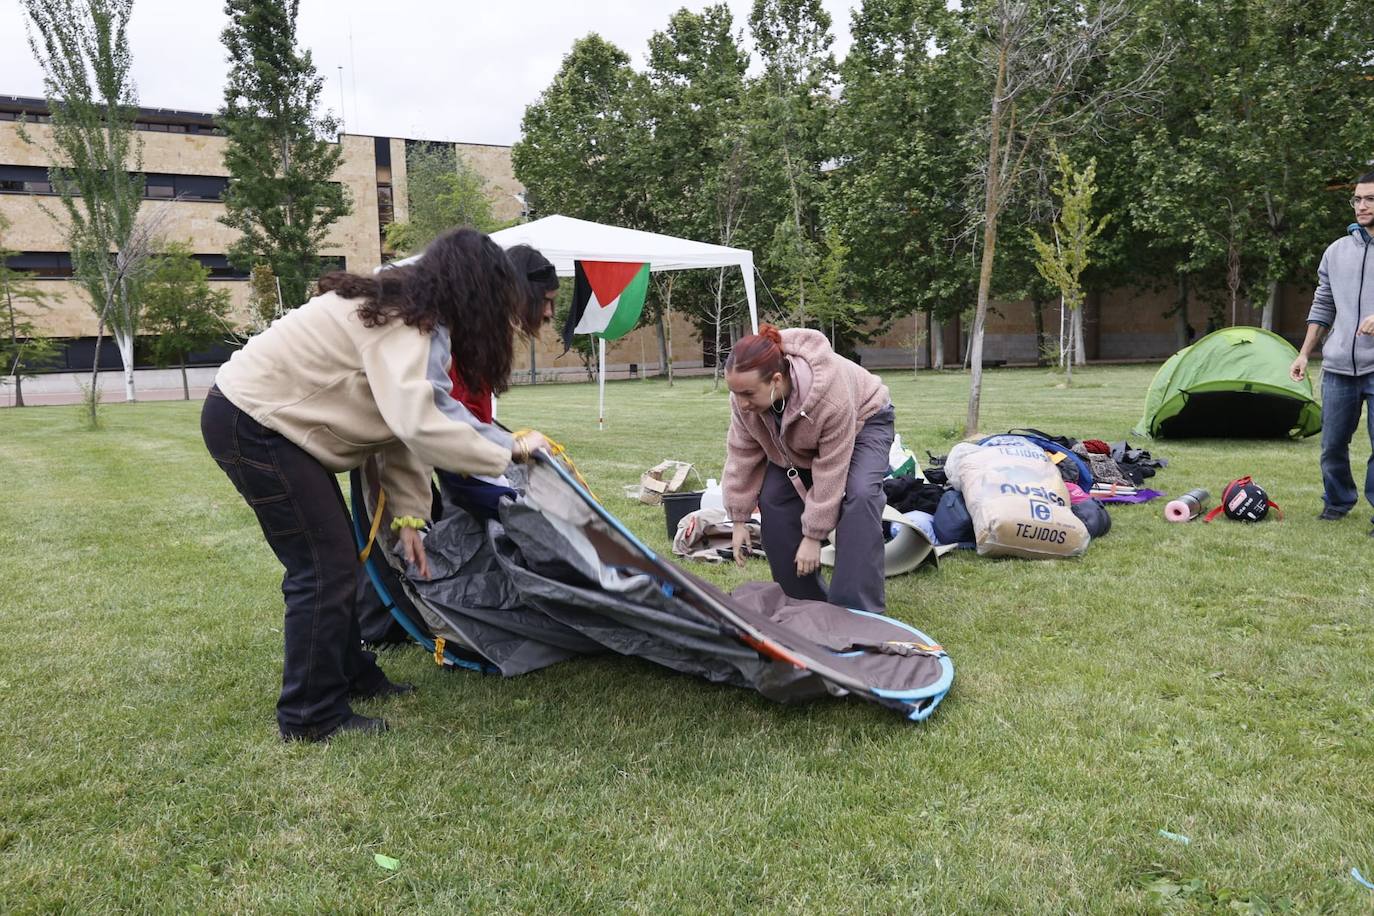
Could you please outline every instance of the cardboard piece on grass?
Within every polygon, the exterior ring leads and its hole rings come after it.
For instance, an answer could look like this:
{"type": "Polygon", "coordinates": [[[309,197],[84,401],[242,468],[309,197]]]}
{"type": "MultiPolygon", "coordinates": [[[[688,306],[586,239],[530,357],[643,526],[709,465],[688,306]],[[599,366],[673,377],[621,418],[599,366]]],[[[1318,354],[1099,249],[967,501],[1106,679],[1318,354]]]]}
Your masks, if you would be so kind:
{"type": "Polygon", "coordinates": [[[665,460],[647,471],[641,477],[637,497],[639,501],[648,505],[661,505],[663,494],[679,492],[693,468],[692,464],[674,460],[665,460]]]}
{"type": "MultiPolygon", "coordinates": [[[[938,567],[938,557],[956,548],[954,544],[939,546],[932,543],[924,531],[892,506],[885,506],[882,515],[883,524],[892,523],[895,535],[884,544],[884,576],[889,577],[905,574],[928,564],[938,567]]],[[[835,558],[834,533],[831,534],[831,543],[822,548],[820,558],[821,565],[834,567],[835,558]]]]}
{"type": "MultiPolygon", "coordinates": [[[[733,534],[734,526],[722,508],[702,508],[687,514],[679,521],[673,543],[673,553],[677,556],[710,562],[720,562],[733,561],[733,534]]],[[[759,516],[754,514],[748,522],[750,552],[753,556],[764,557],[759,516]]]]}

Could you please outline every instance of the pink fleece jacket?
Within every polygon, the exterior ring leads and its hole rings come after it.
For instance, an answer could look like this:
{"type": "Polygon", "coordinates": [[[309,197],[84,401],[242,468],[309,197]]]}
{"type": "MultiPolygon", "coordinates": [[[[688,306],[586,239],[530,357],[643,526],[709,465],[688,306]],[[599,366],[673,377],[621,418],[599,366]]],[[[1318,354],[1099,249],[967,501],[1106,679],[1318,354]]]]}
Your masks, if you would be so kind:
{"type": "Polygon", "coordinates": [[[722,484],[725,507],[732,521],[746,521],[757,504],[767,463],[811,470],[812,480],[801,521],[804,536],[822,540],[833,531],[838,520],[856,434],[866,420],[890,404],[890,392],[877,376],[833,352],[824,334],[810,329],[782,329],[782,351],[787,358],[792,391],[783,413],[780,432],[771,414],[742,411],[733,401],[722,484]]]}

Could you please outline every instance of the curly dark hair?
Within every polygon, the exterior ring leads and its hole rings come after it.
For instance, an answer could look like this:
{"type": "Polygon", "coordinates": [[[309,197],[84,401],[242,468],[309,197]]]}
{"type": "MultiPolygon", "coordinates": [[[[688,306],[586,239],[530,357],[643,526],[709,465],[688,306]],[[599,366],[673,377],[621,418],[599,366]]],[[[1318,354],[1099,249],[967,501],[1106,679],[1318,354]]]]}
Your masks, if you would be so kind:
{"type": "Polygon", "coordinates": [[[519,244],[507,249],[507,254],[526,286],[527,309],[522,321],[522,328],[529,336],[537,336],[542,327],[547,293],[559,289],[559,280],[555,267],[541,252],[527,244],[519,244]]]}
{"type": "Polygon", "coordinates": [[[507,389],[514,356],[514,330],[526,324],[526,287],[503,250],[485,234],[467,227],[449,231],[433,241],[415,263],[385,269],[370,277],[339,271],[323,275],[318,284],[319,293],[334,292],[347,299],[363,299],[357,310],[366,327],[376,327],[396,318],[427,333],[440,324],[449,331],[456,371],[466,387],[474,391],[487,389],[499,394],[507,389]]]}

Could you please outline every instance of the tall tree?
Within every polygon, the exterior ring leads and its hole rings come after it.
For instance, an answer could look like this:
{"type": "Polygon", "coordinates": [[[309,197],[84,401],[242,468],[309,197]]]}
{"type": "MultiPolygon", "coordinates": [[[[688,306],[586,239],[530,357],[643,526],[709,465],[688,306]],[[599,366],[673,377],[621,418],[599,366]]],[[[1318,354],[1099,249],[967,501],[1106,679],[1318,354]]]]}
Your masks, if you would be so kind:
{"type": "MultiPolygon", "coordinates": [[[[854,16],[850,31],[854,41],[841,67],[843,94],[828,127],[826,145],[838,166],[828,174],[822,212],[827,225],[834,227],[849,252],[850,277],[868,315],[884,328],[902,317],[925,312],[932,334],[932,356],[938,355],[939,324],[959,315],[973,299],[977,278],[971,238],[966,232],[968,177],[976,168],[976,150],[964,127],[973,117],[967,58],[932,51],[949,45],[959,22],[944,0],[867,0],[854,16]]],[[[923,331],[912,334],[913,347],[919,345],[923,331]]]]}
{"type": "Polygon", "coordinates": [[[641,78],[630,66],[630,57],[623,51],[594,33],[576,41],[551,83],[525,111],[521,124],[522,136],[511,151],[515,176],[525,186],[531,210],[538,216],[554,214],[637,227],[645,223],[647,198],[640,165],[649,134],[639,107],[643,97],[641,78]]]}
{"type": "Polygon", "coordinates": [[[983,372],[983,348],[1000,218],[1034,154],[1052,140],[1070,137],[1088,128],[1107,111],[1124,102],[1141,98],[1154,83],[1170,50],[1156,43],[1146,52],[1131,0],[1105,0],[1088,8],[1075,0],[974,0],[963,7],[969,24],[967,51],[978,63],[987,106],[977,123],[977,134],[985,154],[982,171],[981,260],[969,358],[972,380],[964,433],[971,434],[978,430],[983,372]]]}
{"type": "Polygon", "coordinates": [[[243,234],[229,250],[230,261],[246,271],[259,261],[269,264],[281,285],[281,295],[287,309],[302,304],[319,270],[319,249],[334,222],[351,211],[343,184],[332,180],[343,158],[342,144],[337,142],[338,122],[331,114],[319,112],[323,79],[317,75],[310,52],[296,49],[297,0],[226,0],[225,11],[231,21],[221,35],[230,59],[224,105],[217,117],[227,139],[224,161],[230,176],[222,222],[243,234]]]}
{"type": "MultiPolygon", "coordinates": [[[[23,0],[28,19],[30,46],[44,74],[44,89],[51,118],[48,155],[57,165],[50,168],[50,179],[60,201],[62,214],[48,213],[64,225],[74,273],[97,316],[97,335],[92,374],[92,411],[98,402],[99,347],[106,327],[114,334],[123,365],[126,400],[134,400],[134,342],[139,322],[139,302],[133,286],[142,258],[133,245],[142,198],[141,143],[133,128],[137,105],[127,33],[133,0],[23,0]]],[[[37,142],[26,131],[20,135],[28,142],[37,142]]]]}
{"type": "MultiPolygon", "coordinates": [[[[642,163],[651,229],[734,247],[749,205],[746,148],[740,136],[748,55],[740,48],[729,9],[724,4],[705,7],[699,14],[683,9],[672,15],[665,30],[653,34],[649,40],[643,112],[652,129],[652,142],[645,148],[642,163]]],[[[723,335],[738,316],[738,282],[733,273],[720,270],[706,275],[686,274],[655,281],[659,292],[651,318],[659,325],[660,349],[668,366],[664,308],[670,300],[666,290],[677,289],[688,313],[710,328],[715,340],[712,352],[720,353],[723,335]]],[[[718,384],[721,361],[717,358],[714,382],[718,384]]]]}
{"type": "Polygon", "coordinates": [[[153,360],[158,366],[179,365],[185,399],[189,400],[189,386],[186,368],[190,353],[206,349],[221,340],[228,325],[229,295],[227,290],[212,290],[208,281],[210,272],[193,257],[190,247],[184,243],[170,243],[155,257],[147,279],[141,287],[145,306],[145,331],[156,336],[152,345],[153,360]]]}
{"type": "Polygon", "coordinates": [[[1227,313],[1217,316],[1233,322],[1253,320],[1247,306],[1261,301],[1260,324],[1271,329],[1276,326],[1279,287],[1284,281],[1309,280],[1316,259],[1346,215],[1343,191],[1330,186],[1359,173],[1368,157],[1363,125],[1372,93],[1368,80],[1368,36],[1374,32],[1374,7],[1351,0],[1234,0],[1205,4],[1195,0],[1158,0],[1149,7],[1151,16],[1168,24],[1182,47],[1166,72],[1171,91],[1160,101],[1158,127],[1133,137],[1140,168],[1135,216],[1153,233],[1156,245],[1176,248],[1187,272],[1226,290],[1227,313]]]}
{"type": "Polygon", "coordinates": [[[386,241],[393,250],[403,254],[412,254],[422,249],[441,233],[457,226],[471,226],[485,232],[493,231],[498,226],[487,194],[485,178],[471,166],[451,143],[417,143],[406,146],[406,174],[408,217],[406,222],[393,222],[386,227],[386,241]]]}
{"type": "MultiPolygon", "coordinates": [[[[535,217],[555,214],[636,228],[652,228],[647,177],[651,130],[644,113],[645,79],[633,70],[627,53],[594,32],[574,42],[550,85],[526,108],[522,121],[522,137],[511,150],[515,176],[526,187],[526,198],[535,217]]],[[[661,365],[671,366],[662,303],[652,303],[645,311],[659,319],[661,365]]]]}
{"type": "Polygon", "coordinates": [[[823,155],[822,138],[832,107],[836,65],[831,49],[830,17],[818,0],[754,0],[749,25],[762,69],[751,88],[751,103],[754,110],[752,133],[760,161],[759,189],[768,200],[775,201],[773,214],[763,214],[762,228],[771,231],[766,243],[766,260],[777,286],[787,290],[783,316],[774,316],[788,323],[804,323],[808,318],[807,296],[819,278],[823,256],[818,212],[823,155]]]}
{"type": "Polygon", "coordinates": [[[17,253],[4,246],[3,235],[10,225],[8,220],[0,213],[0,377],[9,376],[15,386],[15,406],[24,407],[23,380],[31,371],[50,363],[55,355],[55,348],[50,338],[46,337],[38,326],[34,312],[49,309],[45,301],[47,294],[33,285],[28,273],[11,269],[8,259],[17,253]]]}
{"type": "Polygon", "coordinates": [[[1093,198],[1096,191],[1096,160],[1092,158],[1082,170],[1075,169],[1067,154],[1055,150],[1055,158],[1059,176],[1053,189],[1059,203],[1057,216],[1052,224],[1052,241],[1048,241],[1032,230],[1031,237],[1037,256],[1036,268],[1044,279],[1055,286],[1060,293],[1061,319],[1059,354],[1071,385],[1072,368],[1082,351],[1082,309],[1084,294],[1081,278],[1089,263],[1093,243],[1110,220],[1110,215],[1095,219],[1093,215],[1093,198]],[[1071,316],[1071,326],[1067,335],[1064,325],[1064,314],[1071,316]]]}

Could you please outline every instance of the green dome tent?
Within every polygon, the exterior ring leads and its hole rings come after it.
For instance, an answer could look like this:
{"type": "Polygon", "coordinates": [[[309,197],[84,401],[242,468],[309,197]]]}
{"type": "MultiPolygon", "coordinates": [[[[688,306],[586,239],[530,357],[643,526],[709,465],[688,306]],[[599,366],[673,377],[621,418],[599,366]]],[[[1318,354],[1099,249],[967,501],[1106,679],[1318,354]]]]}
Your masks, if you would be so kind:
{"type": "Polygon", "coordinates": [[[1296,383],[1287,373],[1298,353],[1288,341],[1269,331],[1252,327],[1230,327],[1213,332],[1173,355],[1158,371],[1147,393],[1144,414],[1133,433],[1160,438],[1215,437],[1248,438],[1306,437],[1321,431],[1321,409],[1313,395],[1310,378],[1296,383]]]}

